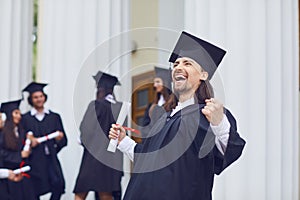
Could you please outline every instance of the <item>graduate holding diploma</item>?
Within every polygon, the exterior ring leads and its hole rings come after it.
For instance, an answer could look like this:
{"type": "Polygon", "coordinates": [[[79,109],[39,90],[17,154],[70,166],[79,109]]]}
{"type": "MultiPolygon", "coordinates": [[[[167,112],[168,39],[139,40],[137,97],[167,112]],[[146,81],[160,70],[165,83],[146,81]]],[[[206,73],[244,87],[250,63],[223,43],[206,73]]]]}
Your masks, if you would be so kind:
{"type": "Polygon", "coordinates": [[[182,32],[172,53],[169,60],[173,64],[172,77],[174,83],[173,88],[174,94],[165,107],[168,112],[162,116],[147,134],[148,138],[141,144],[137,144],[126,135],[124,129],[117,125],[113,124],[110,132],[109,137],[113,139],[118,138],[119,142],[118,149],[125,153],[134,162],[133,173],[124,196],[124,200],[151,200],[155,199],[166,200],[193,200],[197,199],[206,200],[212,199],[212,191],[215,174],[220,174],[223,170],[240,157],[245,144],[245,142],[239,135],[237,131],[236,121],[232,114],[218,100],[214,99],[213,91],[209,81],[223,58],[225,51],[218,47],[186,32],[182,32]]]}
{"type": "Polygon", "coordinates": [[[122,169],[123,167],[123,155],[118,149],[116,153],[108,156],[112,162],[112,167],[106,163],[102,163],[101,159],[97,159],[96,156],[104,157],[107,153],[106,149],[108,144],[108,133],[112,122],[115,123],[121,109],[122,103],[116,100],[113,95],[113,90],[116,85],[121,85],[116,77],[106,73],[99,71],[94,77],[97,87],[96,100],[91,101],[87,109],[80,125],[81,139],[84,151],[79,172],[77,177],[75,186],[73,191],[75,194],[75,200],[81,200],[85,199],[89,191],[95,191],[100,199],[101,200],[121,200],[121,184],[120,184],[123,173],[122,169]],[[97,128],[100,129],[98,132],[97,128]]]}
{"type": "Polygon", "coordinates": [[[37,199],[42,195],[51,192],[51,200],[59,200],[65,189],[65,181],[59,160],[57,156],[61,149],[67,145],[67,138],[65,133],[60,115],[51,111],[44,106],[48,96],[44,93],[43,88],[48,84],[32,82],[23,89],[23,92],[29,92],[28,102],[32,107],[32,109],[23,115],[22,123],[26,132],[33,132],[30,136],[32,149],[32,153],[29,159],[31,167],[31,178],[33,182],[35,190],[35,195],[37,199]],[[52,133],[56,133],[55,137],[49,137],[52,133]]]}
{"type": "MultiPolygon", "coordinates": [[[[8,178],[7,185],[7,193],[10,198],[16,200],[31,199],[35,199],[34,193],[33,186],[30,178],[26,172],[19,169],[23,167],[24,163],[28,164],[27,160],[30,155],[30,147],[28,150],[24,150],[24,145],[23,143],[26,139],[26,134],[20,123],[21,119],[21,113],[19,107],[21,100],[19,100],[6,102],[1,104],[0,111],[6,114],[6,120],[2,129],[0,133],[0,149],[2,164],[5,169],[0,170],[2,178],[8,178]],[[22,180],[20,176],[25,176],[22,180]],[[11,171],[16,170],[18,171],[11,171]]],[[[0,199],[4,199],[7,197],[1,197],[4,194],[0,194],[0,198],[0,199]]],[[[28,166],[25,168],[31,168],[28,166]]]]}
{"type": "MultiPolygon", "coordinates": [[[[14,175],[13,170],[4,168],[3,163],[3,158],[0,152],[0,198],[4,200],[8,200],[10,199],[8,187],[8,180],[13,181],[17,181],[15,182],[22,180],[22,178],[23,178],[21,174],[15,174],[14,175]]],[[[1,113],[0,111],[0,133],[5,123],[4,113],[1,113]]],[[[0,138],[2,137],[0,134],[0,138]]],[[[0,149],[2,148],[0,145],[0,149]]]]}

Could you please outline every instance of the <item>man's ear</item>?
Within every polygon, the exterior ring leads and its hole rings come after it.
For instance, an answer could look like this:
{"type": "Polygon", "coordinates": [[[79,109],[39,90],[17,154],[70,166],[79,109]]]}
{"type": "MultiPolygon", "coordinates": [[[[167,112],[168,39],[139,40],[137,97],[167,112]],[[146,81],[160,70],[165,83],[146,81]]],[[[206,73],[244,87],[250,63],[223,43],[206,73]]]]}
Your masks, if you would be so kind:
{"type": "Polygon", "coordinates": [[[206,71],[202,71],[200,75],[200,80],[204,80],[203,81],[207,80],[208,76],[208,73],[206,71]]]}

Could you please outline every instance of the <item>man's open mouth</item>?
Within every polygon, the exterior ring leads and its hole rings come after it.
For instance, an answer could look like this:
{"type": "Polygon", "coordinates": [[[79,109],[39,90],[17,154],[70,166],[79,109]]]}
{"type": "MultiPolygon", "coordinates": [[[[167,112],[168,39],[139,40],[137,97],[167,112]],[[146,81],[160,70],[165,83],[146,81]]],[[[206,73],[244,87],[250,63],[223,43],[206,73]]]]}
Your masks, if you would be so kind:
{"type": "Polygon", "coordinates": [[[175,81],[183,81],[187,79],[187,77],[182,74],[178,74],[174,76],[175,81]]]}

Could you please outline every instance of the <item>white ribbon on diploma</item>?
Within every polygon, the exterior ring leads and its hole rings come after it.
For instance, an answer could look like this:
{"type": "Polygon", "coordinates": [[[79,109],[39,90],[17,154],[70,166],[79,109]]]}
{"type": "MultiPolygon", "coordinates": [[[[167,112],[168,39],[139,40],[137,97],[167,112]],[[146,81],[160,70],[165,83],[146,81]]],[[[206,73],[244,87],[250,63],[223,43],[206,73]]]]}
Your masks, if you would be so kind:
{"type": "MultiPolygon", "coordinates": [[[[119,115],[117,119],[116,124],[118,124],[122,126],[125,120],[128,113],[129,113],[129,108],[130,110],[131,103],[127,102],[123,102],[122,105],[119,115]]],[[[117,139],[113,140],[115,139],[110,139],[109,146],[108,144],[107,151],[114,152],[116,151],[118,141],[118,137],[117,139]]]]}

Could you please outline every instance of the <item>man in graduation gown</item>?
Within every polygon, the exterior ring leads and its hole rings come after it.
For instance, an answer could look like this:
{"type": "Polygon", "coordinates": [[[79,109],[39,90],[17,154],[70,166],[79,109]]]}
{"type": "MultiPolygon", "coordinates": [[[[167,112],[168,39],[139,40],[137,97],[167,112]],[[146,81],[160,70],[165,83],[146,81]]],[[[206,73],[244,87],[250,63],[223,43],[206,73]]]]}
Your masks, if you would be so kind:
{"type": "Polygon", "coordinates": [[[197,199],[202,200],[208,200],[212,199],[212,190],[214,178],[214,174],[220,174],[223,170],[240,157],[246,141],[241,138],[237,132],[236,120],[230,112],[217,100],[213,98],[213,91],[209,81],[226,52],[216,46],[183,31],[169,60],[174,64],[172,73],[174,94],[173,100],[170,104],[166,111],[149,132],[148,137],[143,144],[137,144],[128,137],[122,127],[114,124],[110,130],[109,138],[119,138],[118,148],[130,157],[134,162],[133,174],[131,178],[124,197],[125,200],[136,200],[140,199],[147,200],[153,199],[168,200],[193,200],[197,199]],[[120,129],[120,134],[116,131],[120,129]]]}
{"type": "Polygon", "coordinates": [[[123,175],[122,169],[123,165],[123,155],[119,150],[114,154],[108,153],[106,150],[108,143],[108,135],[111,124],[115,123],[123,103],[116,101],[113,95],[113,90],[115,85],[121,85],[115,76],[99,71],[94,77],[97,85],[97,91],[96,100],[92,101],[89,105],[80,126],[81,138],[82,144],[84,148],[84,151],[80,168],[79,173],[76,180],[76,184],[74,188],[75,200],[81,200],[85,199],[89,191],[95,191],[100,199],[101,200],[121,200],[121,179],[123,175]]]}
{"type": "Polygon", "coordinates": [[[31,169],[30,175],[34,185],[37,198],[42,195],[51,192],[51,200],[59,200],[65,189],[65,182],[61,166],[57,155],[63,147],[67,146],[67,138],[65,133],[60,115],[44,107],[44,105],[47,99],[47,96],[42,89],[48,84],[32,82],[23,89],[23,91],[29,92],[28,102],[33,108],[22,116],[22,123],[26,132],[31,131],[33,132],[33,137],[31,138],[32,144],[32,152],[29,158],[31,169]],[[58,131],[59,135],[42,143],[38,142],[37,138],[45,136],[57,131],[58,131]]]}

